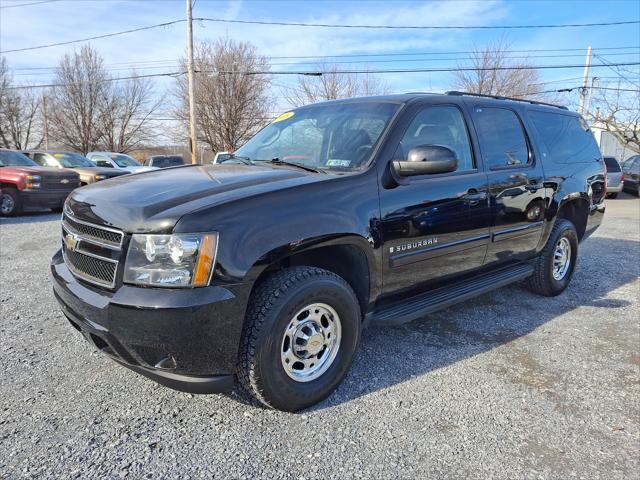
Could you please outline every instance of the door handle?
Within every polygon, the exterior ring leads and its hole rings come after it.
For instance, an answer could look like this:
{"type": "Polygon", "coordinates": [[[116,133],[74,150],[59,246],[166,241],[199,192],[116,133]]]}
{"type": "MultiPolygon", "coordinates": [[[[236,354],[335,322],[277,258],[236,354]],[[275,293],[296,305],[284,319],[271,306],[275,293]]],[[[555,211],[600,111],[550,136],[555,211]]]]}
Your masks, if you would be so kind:
{"type": "Polygon", "coordinates": [[[467,193],[463,198],[469,205],[474,206],[479,204],[479,203],[487,198],[487,192],[479,192],[475,189],[469,189],[467,193]]]}

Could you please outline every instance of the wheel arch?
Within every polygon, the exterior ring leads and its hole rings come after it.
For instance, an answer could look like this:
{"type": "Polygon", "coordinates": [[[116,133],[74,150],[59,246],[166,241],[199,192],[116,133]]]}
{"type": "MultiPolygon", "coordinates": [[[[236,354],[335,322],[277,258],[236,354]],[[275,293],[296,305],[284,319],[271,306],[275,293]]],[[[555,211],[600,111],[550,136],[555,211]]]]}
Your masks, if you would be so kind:
{"type": "Polygon", "coordinates": [[[312,266],[331,271],[344,279],[354,291],[358,299],[363,316],[370,308],[370,304],[378,295],[381,288],[379,270],[372,247],[368,240],[358,235],[349,234],[315,238],[306,240],[295,245],[290,244],[273,249],[258,260],[252,267],[247,276],[252,284],[251,293],[273,272],[293,266],[312,266]]]}

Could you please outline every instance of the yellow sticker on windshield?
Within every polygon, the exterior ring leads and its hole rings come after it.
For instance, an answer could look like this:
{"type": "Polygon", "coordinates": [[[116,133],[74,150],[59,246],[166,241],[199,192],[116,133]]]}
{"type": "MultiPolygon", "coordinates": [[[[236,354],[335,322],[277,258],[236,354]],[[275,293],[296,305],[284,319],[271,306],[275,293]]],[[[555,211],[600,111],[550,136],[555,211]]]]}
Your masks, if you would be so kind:
{"type": "Polygon", "coordinates": [[[295,115],[295,112],[291,111],[282,114],[275,119],[272,123],[283,121],[292,117],[295,115]]]}

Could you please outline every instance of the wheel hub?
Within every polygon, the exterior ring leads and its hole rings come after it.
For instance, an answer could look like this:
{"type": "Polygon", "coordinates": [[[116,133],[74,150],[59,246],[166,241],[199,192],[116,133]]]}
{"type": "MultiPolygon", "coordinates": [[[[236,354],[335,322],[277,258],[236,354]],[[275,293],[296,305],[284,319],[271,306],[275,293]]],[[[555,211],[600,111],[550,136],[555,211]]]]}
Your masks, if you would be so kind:
{"type": "Polygon", "coordinates": [[[283,335],[281,355],[282,366],[289,377],[297,381],[306,382],[313,380],[323,374],[332,364],[340,347],[341,331],[340,318],[335,310],[327,304],[318,303],[309,305],[300,310],[291,320],[283,335]]]}
{"type": "Polygon", "coordinates": [[[5,214],[9,213],[13,210],[14,206],[14,201],[12,197],[8,194],[3,194],[0,200],[0,211],[5,214]]]}
{"type": "Polygon", "coordinates": [[[564,237],[559,239],[554,252],[553,265],[553,275],[554,279],[559,281],[563,279],[568,272],[571,262],[571,245],[568,239],[564,237]]]}

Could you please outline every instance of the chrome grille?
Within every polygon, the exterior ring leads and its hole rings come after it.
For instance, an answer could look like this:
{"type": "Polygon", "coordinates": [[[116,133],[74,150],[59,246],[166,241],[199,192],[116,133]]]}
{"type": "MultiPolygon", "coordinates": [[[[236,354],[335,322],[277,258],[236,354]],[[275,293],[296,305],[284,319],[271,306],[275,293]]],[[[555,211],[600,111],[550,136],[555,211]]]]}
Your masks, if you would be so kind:
{"type": "Polygon", "coordinates": [[[62,219],[63,226],[67,231],[83,237],[88,241],[100,244],[106,244],[110,246],[119,248],[122,244],[123,237],[123,233],[114,229],[93,225],[73,218],[65,212],[62,219]]]}
{"type": "Polygon", "coordinates": [[[120,259],[122,254],[122,243],[124,236],[123,232],[113,229],[91,224],[72,217],[69,213],[65,212],[62,219],[62,250],[65,262],[74,276],[87,282],[114,289],[120,259]]]}
{"type": "Polygon", "coordinates": [[[112,288],[115,280],[117,266],[117,262],[109,261],[93,256],[88,255],[80,251],[72,251],[65,248],[64,251],[65,261],[72,272],[77,276],[87,281],[112,288]]]}
{"type": "Polygon", "coordinates": [[[49,190],[71,190],[79,186],[79,180],[77,176],[73,175],[63,175],[57,176],[43,175],[41,181],[41,188],[49,190]],[[63,182],[64,179],[67,182],[63,182]]]}

